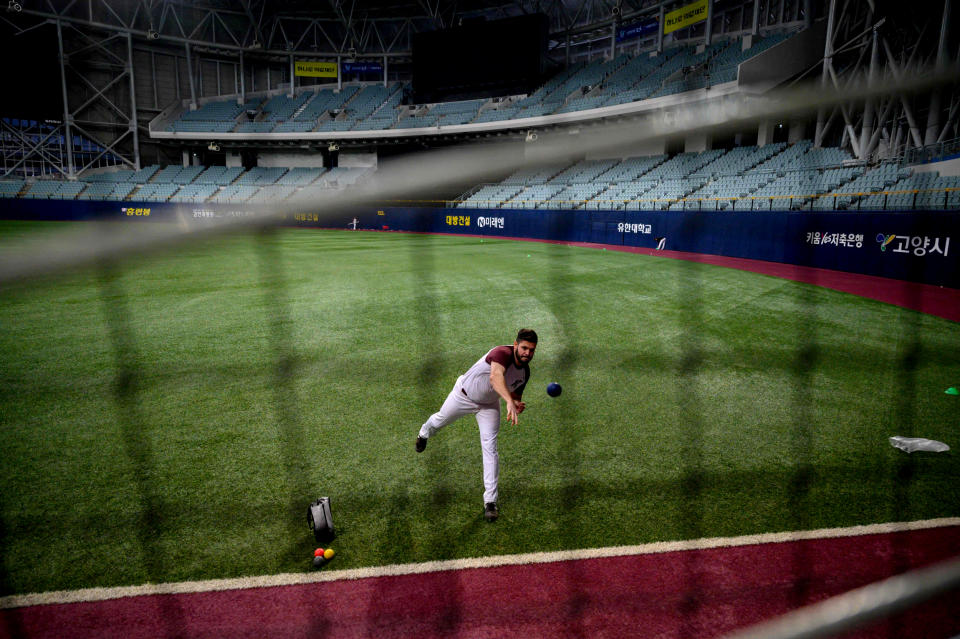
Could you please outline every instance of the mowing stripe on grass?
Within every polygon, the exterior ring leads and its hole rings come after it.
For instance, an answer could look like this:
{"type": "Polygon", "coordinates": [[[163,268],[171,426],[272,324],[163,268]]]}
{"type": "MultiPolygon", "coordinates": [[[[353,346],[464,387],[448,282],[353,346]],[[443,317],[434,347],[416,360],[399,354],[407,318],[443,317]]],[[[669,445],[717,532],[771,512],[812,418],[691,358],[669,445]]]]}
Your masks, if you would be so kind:
{"type": "Polygon", "coordinates": [[[496,556],[381,566],[339,571],[320,571],[305,573],[290,573],[241,578],[221,579],[108,588],[94,588],[9,596],[0,599],[0,609],[98,601],[141,596],[187,594],[205,592],[286,586],[315,583],[516,565],[545,563],[718,548],[781,543],[809,540],[896,533],[942,527],[960,526],[960,517],[905,522],[897,522],[814,530],[759,534],[721,538],[706,538],[684,541],[657,542],[639,545],[496,556]]]}

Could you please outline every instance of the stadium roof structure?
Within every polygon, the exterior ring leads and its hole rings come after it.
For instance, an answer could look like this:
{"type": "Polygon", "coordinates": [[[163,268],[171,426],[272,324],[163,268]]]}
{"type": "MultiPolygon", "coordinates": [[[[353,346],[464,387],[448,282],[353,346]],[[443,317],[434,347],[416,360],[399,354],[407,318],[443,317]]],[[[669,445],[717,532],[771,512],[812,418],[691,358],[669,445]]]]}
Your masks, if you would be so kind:
{"type": "MultiPolygon", "coordinates": [[[[64,96],[59,135],[68,140],[80,134],[133,169],[140,167],[141,144],[152,144],[150,156],[179,150],[180,136],[158,135],[151,124],[175,101],[197,103],[224,96],[290,89],[294,59],[368,58],[383,60],[383,83],[405,79],[414,35],[471,22],[542,12],[550,19],[549,57],[561,67],[573,61],[658,50],[667,38],[661,31],[621,44],[616,41],[618,26],[629,26],[688,4],[690,0],[328,0],[320,3],[303,0],[111,0],[60,2],[49,0],[10,0],[4,22],[18,34],[56,30],[54,51],[59,50],[57,94],[64,96]],[[259,70],[266,78],[252,77],[259,70]]],[[[956,64],[958,32],[949,29],[951,0],[923,12],[896,0],[710,0],[712,17],[668,36],[677,43],[710,43],[713,38],[752,34],[786,28],[825,30],[827,46],[809,47],[815,58],[801,77],[838,90],[859,76],[892,86],[890,94],[865,103],[856,101],[817,114],[815,144],[841,144],[863,162],[874,155],[880,143],[903,150],[921,149],[943,142],[956,128],[960,93],[950,89],[921,96],[902,95],[895,88],[900,80],[956,64]]],[[[505,132],[514,127],[521,136],[528,127],[589,125],[598,117],[630,117],[654,104],[617,106],[604,113],[560,113],[511,125],[495,124],[451,133],[471,135],[505,132]]],[[[380,144],[388,138],[432,135],[415,129],[399,133],[338,135],[335,140],[380,144]]],[[[229,141],[238,145],[295,143],[305,136],[293,134],[261,140],[255,136],[229,141]]],[[[56,169],[71,178],[92,166],[71,157],[69,150],[56,169]]],[[[710,88],[712,98],[735,90],[717,85],[710,88]]],[[[22,136],[28,156],[41,153],[22,136]]],[[[672,98],[660,106],[682,106],[672,98]]]]}
{"type": "MultiPolygon", "coordinates": [[[[452,27],[470,20],[495,19],[543,12],[550,19],[551,33],[566,42],[568,36],[575,43],[596,34],[609,36],[611,23],[658,13],[660,5],[681,6],[684,0],[665,2],[658,0],[330,0],[326,3],[303,0],[201,0],[194,2],[182,0],[102,0],[96,3],[61,3],[19,0],[11,3],[8,12],[111,30],[124,31],[149,38],[229,50],[250,50],[279,54],[311,54],[401,55],[409,52],[409,36],[415,33],[452,27]]],[[[802,2],[786,0],[796,6],[792,11],[802,11],[802,2]]]]}

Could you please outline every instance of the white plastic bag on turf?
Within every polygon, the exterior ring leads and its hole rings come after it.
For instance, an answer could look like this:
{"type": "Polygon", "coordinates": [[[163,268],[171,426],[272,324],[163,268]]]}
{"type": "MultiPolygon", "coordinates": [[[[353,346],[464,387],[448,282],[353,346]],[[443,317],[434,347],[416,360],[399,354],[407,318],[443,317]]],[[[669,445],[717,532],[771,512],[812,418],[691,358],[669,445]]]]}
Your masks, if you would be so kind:
{"type": "Polygon", "coordinates": [[[912,438],[900,436],[894,436],[889,438],[891,445],[908,453],[917,451],[944,452],[950,450],[949,446],[943,442],[922,438],[912,438]]]}

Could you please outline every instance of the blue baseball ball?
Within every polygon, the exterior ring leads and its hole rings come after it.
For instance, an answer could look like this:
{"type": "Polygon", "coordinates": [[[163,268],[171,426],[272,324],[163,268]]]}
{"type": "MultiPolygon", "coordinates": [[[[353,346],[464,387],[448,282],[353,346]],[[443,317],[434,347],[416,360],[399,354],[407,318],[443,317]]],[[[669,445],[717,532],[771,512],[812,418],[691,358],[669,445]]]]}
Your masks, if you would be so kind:
{"type": "Polygon", "coordinates": [[[560,395],[562,391],[561,385],[552,381],[547,387],[547,394],[552,397],[556,397],[560,395]]]}

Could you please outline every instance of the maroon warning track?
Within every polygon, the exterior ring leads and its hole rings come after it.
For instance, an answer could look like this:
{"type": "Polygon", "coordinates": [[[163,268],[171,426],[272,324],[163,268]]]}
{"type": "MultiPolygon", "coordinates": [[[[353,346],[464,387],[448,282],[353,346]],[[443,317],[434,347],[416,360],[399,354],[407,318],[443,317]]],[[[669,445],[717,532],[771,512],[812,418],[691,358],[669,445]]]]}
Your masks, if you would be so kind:
{"type": "MultiPolygon", "coordinates": [[[[81,603],[42,605],[3,611],[1,637],[77,639],[85,638],[226,637],[413,637],[420,639],[459,637],[714,637],[908,570],[935,563],[960,553],[960,527],[950,526],[905,532],[600,558],[345,580],[310,584],[173,595],[150,595],[81,603]]],[[[953,592],[848,636],[913,638],[950,637],[960,633],[960,592],[953,592]]]]}

